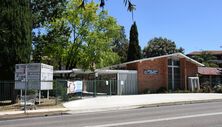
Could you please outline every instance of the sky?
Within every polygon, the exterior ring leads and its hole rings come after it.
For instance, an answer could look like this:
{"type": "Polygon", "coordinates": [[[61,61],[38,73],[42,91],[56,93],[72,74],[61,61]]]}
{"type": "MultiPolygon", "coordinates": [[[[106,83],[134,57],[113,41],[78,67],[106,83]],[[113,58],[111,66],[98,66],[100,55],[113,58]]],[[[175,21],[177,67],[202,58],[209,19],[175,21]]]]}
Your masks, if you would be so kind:
{"type": "MultiPolygon", "coordinates": [[[[178,47],[183,47],[186,54],[198,50],[222,50],[222,0],[131,0],[136,6],[136,10],[134,13],[134,19],[137,25],[139,36],[139,42],[141,47],[144,48],[149,40],[155,37],[165,37],[175,42],[178,47]]],[[[125,7],[122,0],[106,0],[106,4],[105,9],[107,9],[110,15],[116,18],[119,24],[125,27],[126,34],[129,39],[129,34],[130,28],[133,22],[131,13],[127,11],[127,7],[125,7]]]]}

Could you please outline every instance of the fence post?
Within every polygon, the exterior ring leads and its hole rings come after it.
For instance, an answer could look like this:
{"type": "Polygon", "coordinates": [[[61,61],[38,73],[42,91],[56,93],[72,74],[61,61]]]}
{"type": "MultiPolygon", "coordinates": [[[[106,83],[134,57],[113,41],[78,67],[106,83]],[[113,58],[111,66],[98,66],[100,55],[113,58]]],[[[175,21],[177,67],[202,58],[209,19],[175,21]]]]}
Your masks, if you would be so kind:
{"type": "Polygon", "coordinates": [[[94,97],[96,97],[96,80],[94,80],[94,97]]]}
{"type": "Polygon", "coordinates": [[[112,94],[112,80],[110,80],[110,97],[112,94]]]}
{"type": "Polygon", "coordinates": [[[55,104],[56,103],[57,106],[58,102],[58,94],[57,96],[58,92],[58,85],[57,87],[58,83],[57,85],[58,82],[56,78],[55,82],[55,86],[56,88],[55,87],[56,91],[55,96],[56,100],[55,104]]]}
{"type": "Polygon", "coordinates": [[[81,97],[82,100],[84,86],[84,79],[82,82],[82,90],[80,94],[82,95],[80,95],[81,97]]]}
{"type": "Polygon", "coordinates": [[[28,79],[27,81],[27,63],[25,66],[25,89],[24,102],[24,112],[26,115],[27,106],[26,108],[27,95],[28,79]]]}

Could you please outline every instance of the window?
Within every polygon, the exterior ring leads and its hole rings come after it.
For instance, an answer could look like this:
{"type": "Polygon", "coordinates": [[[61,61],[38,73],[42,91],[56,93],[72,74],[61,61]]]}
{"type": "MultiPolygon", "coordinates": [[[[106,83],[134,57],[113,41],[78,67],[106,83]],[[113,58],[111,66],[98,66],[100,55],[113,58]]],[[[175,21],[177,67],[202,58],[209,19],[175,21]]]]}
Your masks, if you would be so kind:
{"type": "Polygon", "coordinates": [[[168,89],[175,90],[180,89],[180,61],[176,59],[168,59],[168,89]]]}

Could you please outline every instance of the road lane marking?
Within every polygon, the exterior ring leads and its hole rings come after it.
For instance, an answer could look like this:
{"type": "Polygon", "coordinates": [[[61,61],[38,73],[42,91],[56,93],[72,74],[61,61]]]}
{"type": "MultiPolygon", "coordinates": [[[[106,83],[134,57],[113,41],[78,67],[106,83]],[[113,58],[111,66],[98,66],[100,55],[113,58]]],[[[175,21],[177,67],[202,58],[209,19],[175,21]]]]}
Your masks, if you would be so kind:
{"type": "Polygon", "coordinates": [[[138,121],[124,122],[118,123],[104,124],[100,125],[86,126],[84,127],[106,127],[117,126],[130,125],[135,124],[150,123],[154,122],[167,121],[173,120],[184,119],[190,118],[201,117],[209,116],[222,115],[222,112],[219,112],[215,113],[210,113],[198,114],[192,115],[180,116],[176,117],[162,118],[158,119],[144,120],[138,121]]]}

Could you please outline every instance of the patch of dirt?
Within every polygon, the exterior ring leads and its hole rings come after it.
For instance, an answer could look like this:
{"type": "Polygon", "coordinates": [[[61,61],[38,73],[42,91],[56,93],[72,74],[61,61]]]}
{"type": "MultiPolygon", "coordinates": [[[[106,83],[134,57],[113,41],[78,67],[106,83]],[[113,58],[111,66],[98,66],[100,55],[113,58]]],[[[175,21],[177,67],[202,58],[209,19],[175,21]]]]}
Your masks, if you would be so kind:
{"type": "MultiPolygon", "coordinates": [[[[36,102],[35,107],[36,105],[36,109],[41,109],[56,108],[63,108],[63,106],[61,102],[56,102],[56,100],[54,99],[41,99],[40,105],[39,102],[36,102]]],[[[3,101],[5,102],[0,102],[0,112],[3,111],[20,111],[24,108],[22,107],[24,106],[20,105],[20,101],[16,102],[18,103],[12,104],[11,105],[11,101],[3,101]]]]}

